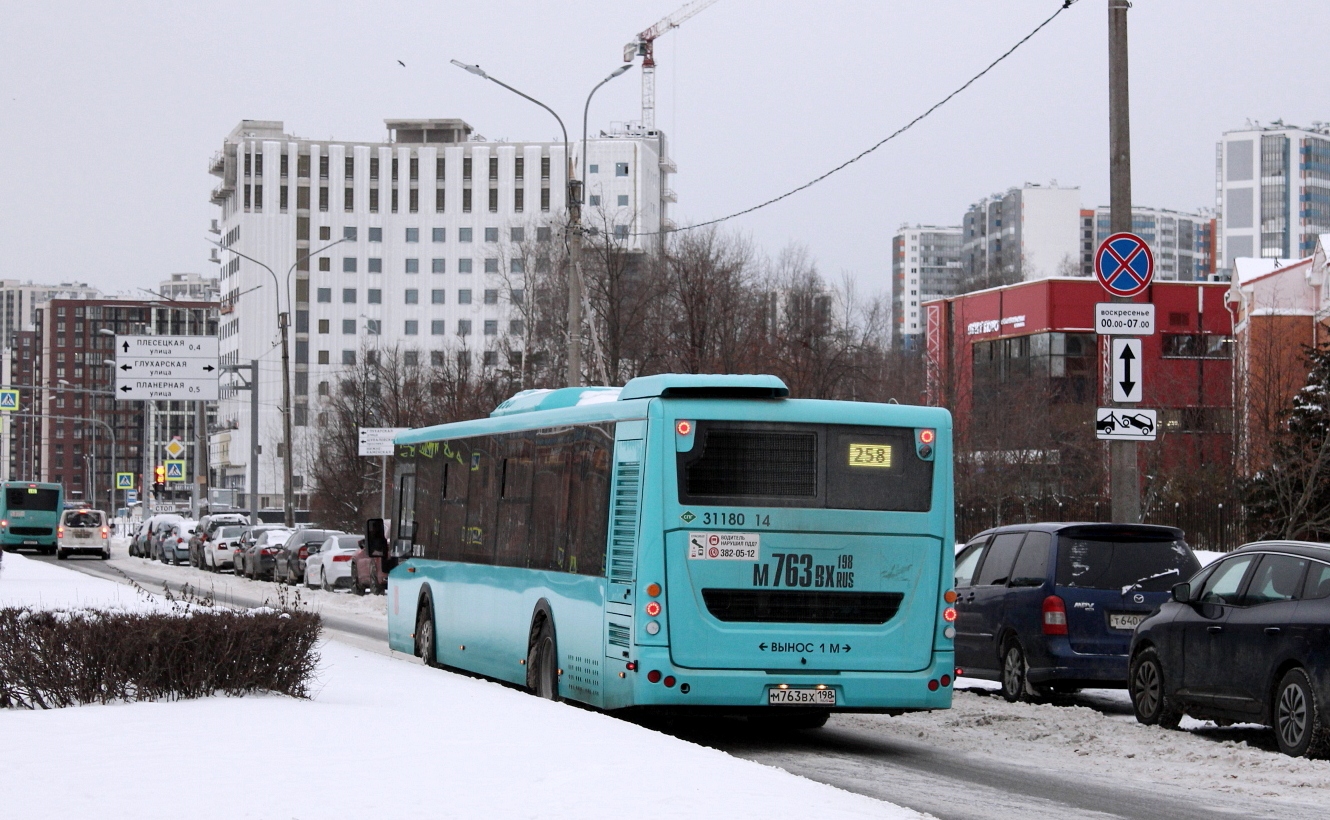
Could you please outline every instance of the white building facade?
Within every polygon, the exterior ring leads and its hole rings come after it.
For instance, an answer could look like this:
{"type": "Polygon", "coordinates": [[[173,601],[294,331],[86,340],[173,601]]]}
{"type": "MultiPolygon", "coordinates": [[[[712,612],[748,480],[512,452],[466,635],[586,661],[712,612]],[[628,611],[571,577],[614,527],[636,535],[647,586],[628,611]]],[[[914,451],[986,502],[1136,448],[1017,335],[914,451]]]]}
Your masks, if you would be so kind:
{"type": "MultiPolygon", "coordinates": [[[[516,143],[484,141],[461,119],[387,120],[387,142],[311,141],[287,134],[281,121],[241,121],[209,164],[221,181],[211,196],[222,212],[216,224],[221,286],[220,353],[224,365],[259,361],[259,506],[280,507],[282,487],[281,361],[274,276],[281,280],[282,310],[290,310],[295,486],[298,507],[306,504],[308,467],[316,456],[320,405],[338,387],[340,373],[386,350],[399,350],[407,361],[423,364],[463,360],[476,367],[507,368],[521,355],[522,326],[513,305],[524,298],[525,244],[556,241],[566,220],[567,156],[563,143],[516,143]]],[[[656,243],[671,195],[663,179],[673,168],[663,157],[660,133],[619,130],[588,141],[587,222],[612,232],[627,250],[644,250],[656,243]]],[[[248,492],[249,394],[223,389],[210,450],[218,486],[248,492]]]]}
{"type": "Polygon", "coordinates": [[[961,249],[963,228],[905,224],[901,226],[892,241],[892,316],[893,342],[911,350],[917,346],[923,326],[919,304],[958,294],[962,283],[961,249]]]}
{"type": "Polygon", "coordinates": [[[1306,258],[1315,252],[1318,235],[1330,232],[1330,124],[1314,123],[1312,128],[1289,127],[1278,121],[1268,126],[1256,125],[1224,133],[1216,149],[1216,206],[1220,210],[1219,267],[1231,270],[1234,259],[1246,257],[1277,258],[1306,258]]]}
{"type": "Polygon", "coordinates": [[[965,291],[1058,276],[1076,275],[1081,266],[1081,209],[1079,187],[1058,187],[1054,181],[1046,186],[1029,183],[1020,188],[1011,188],[1004,194],[995,194],[971,205],[962,219],[961,264],[965,291]]]}

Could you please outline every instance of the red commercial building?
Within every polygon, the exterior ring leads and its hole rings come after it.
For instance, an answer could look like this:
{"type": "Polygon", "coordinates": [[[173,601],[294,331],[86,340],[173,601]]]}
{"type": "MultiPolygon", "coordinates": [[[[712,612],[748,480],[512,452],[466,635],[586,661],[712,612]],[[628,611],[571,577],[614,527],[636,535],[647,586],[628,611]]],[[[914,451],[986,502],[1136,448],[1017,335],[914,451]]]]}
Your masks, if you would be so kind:
{"type": "MultiPolygon", "coordinates": [[[[1051,278],[970,293],[924,304],[927,402],[951,408],[956,420],[958,500],[964,502],[964,493],[1051,497],[1105,495],[1107,446],[1095,438],[1094,408],[1111,403],[1109,337],[1095,334],[1095,303],[1111,301],[1095,278],[1051,278]]],[[[1233,452],[1232,318],[1225,301],[1225,283],[1156,282],[1134,300],[1155,303],[1157,333],[1142,338],[1143,407],[1158,410],[1158,441],[1141,444],[1139,457],[1145,502],[1195,493],[1198,481],[1231,476],[1233,452]]]]}

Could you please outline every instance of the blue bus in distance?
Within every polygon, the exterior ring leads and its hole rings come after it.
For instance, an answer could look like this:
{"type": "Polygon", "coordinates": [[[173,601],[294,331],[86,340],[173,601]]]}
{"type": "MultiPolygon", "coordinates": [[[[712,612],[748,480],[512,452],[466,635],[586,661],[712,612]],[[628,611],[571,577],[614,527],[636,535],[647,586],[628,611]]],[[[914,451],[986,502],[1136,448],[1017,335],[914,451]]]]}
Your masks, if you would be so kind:
{"type": "Polygon", "coordinates": [[[63,508],[63,488],[62,484],[8,481],[0,483],[0,547],[8,551],[30,548],[44,554],[56,554],[57,529],[63,508]]]}
{"type": "Polygon", "coordinates": [[[884,404],[790,399],[785,384],[773,376],[661,375],[634,379],[622,388],[591,387],[519,392],[487,417],[399,433],[390,544],[382,521],[367,522],[368,543],[386,552],[389,639],[392,647],[439,664],[526,686],[537,695],[613,710],[641,707],[735,714],[788,726],[820,726],[831,711],[895,712],[949,708],[954,667],[951,591],[954,555],[951,418],[945,409],[884,404]]]}

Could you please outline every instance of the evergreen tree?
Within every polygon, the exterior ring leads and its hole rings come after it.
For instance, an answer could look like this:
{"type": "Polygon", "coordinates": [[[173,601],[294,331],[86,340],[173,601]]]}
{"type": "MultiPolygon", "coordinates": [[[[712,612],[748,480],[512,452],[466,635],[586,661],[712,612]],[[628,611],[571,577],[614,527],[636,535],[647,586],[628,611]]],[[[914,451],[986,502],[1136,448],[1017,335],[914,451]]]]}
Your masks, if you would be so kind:
{"type": "Polygon", "coordinates": [[[1330,536],[1330,344],[1305,349],[1309,371],[1306,384],[1294,396],[1275,439],[1272,465],[1254,478],[1248,488],[1248,511],[1254,534],[1261,538],[1320,540],[1330,536]]]}

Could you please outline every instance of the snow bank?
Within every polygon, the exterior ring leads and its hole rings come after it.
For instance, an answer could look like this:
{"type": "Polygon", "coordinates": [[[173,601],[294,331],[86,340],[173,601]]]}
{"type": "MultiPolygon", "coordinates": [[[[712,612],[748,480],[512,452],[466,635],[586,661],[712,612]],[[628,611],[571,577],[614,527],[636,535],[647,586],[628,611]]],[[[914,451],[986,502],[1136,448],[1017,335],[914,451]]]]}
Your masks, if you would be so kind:
{"type": "Polygon", "coordinates": [[[96,608],[147,611],[163,608],[164,601],[144,597],[130,586],[92,577],[31,559],[18,553],[5,553],[0,564],[0,607],[32,605],[39,608],[52,609],[96,608]]]}
{"type": "MultiPolygon", "coordinates": [[[[662,818],[918,818],[915,812],[827,786],[576,707],[546,702],[504,687],[394,659],[331,641],[321,644],[322,661],[310,701],[271,696],[79,707],[42,712],[0,711],[0,737],[5,738],[6,762],[0,769],[0,813],[8,817],[130,819],[441,817],[585,818],[618,806],[624,813],[662,818]]],[[[8,557],[0,587],[11,604],[134,600],[132,590],[121,599],[114,584],[57,567],[8,557]]]]}

